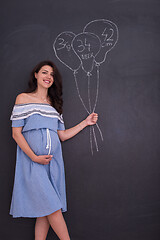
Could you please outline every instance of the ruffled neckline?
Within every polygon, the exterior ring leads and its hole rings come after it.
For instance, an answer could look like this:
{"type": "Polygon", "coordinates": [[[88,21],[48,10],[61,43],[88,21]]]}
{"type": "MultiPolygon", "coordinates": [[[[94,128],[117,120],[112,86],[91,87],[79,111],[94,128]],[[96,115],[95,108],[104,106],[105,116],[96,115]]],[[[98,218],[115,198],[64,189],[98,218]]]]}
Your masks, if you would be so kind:
{"type": "Polygon", "coordinates": [[[21,104],[15,104],[15,106],[19,106],[28,105],[32,104],[30,105],[47,105],[53,107],[48,103],[25,103],[21,104]]]}
{"type": "Polygon", "coordinates": [[[11,118],[9,119],[13,120],[17,120],[24,119],[31,116],[35,114],[38,114],[42,116],[54,118],[58,118],[61,122],[63,122],[63,118],[61,113],[60,115],[57,110],[54,107],[47,103],[26,103],[22,104],[15,104],[12,111],[11,118]]]}

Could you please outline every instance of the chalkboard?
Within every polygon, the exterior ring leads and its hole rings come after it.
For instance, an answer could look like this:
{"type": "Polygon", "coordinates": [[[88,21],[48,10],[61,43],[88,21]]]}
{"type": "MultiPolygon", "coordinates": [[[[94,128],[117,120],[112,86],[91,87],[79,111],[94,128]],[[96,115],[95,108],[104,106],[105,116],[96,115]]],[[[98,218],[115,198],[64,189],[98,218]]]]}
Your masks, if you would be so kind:
{"type": "MultiPolygon", "coordinates": [[[[99,114],[98,125],[93,128],[88,127],[71,139],[62,143],[64,161],[65,165],[67,198],[68,210],[64,215],[69,231],[71,239],[78,240],[82,239],[117,240],[158,240],[160,236],[160,192],[159,188],[160,178],[160,146],[160,124],[160,53],[160,2],[155,0],[107,0],[93,1],[89,0],[76,2],[72,0],[66,1],[37,0],[33,1],[6,1],[1,4],[0,14],[1,22],[1,47],[0,51],[1,81],[1,161],[1,226],[0,237],[5,240],[34,239],[34,227],[35,219],[13,219],[9,214],[9,210],[14,178],[16,155],[16,145],[12,138],[10,117],[16,96],[25,90],[31,69],[39,62],[43,60],[52,60],[57,66],[63,78],[63,92],[64,108],[63,115],[66,128],[70,128],[84,119],[93,110],[99,114]],[[75,54],[66,60],[67,56],[64,52],[60,55],[57,49],[62,48],[65,41],[63,33],[70,33],[71,40],[69,45],[64,45],[75,54]],[[109,44],[106,55],[101,56],[100,49],[104,48],[102,38],[109,44]],[[84,47],[92,49],[93,55],[87,55],[92,51],[81,54],[84,47]],[[105,24],[103,29],[100,27],[105,24]]],[[[51,229],[46,239],[58,239],[51,229]]]]}

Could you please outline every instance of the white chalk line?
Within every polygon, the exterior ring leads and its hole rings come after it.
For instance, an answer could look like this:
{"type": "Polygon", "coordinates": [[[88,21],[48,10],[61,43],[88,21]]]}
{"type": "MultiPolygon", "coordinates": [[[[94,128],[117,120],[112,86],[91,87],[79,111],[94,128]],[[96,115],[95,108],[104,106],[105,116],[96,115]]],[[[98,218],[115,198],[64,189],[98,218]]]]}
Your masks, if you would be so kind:
{"type": "MultiPolygon", "coordinates": [[[[77,76],[76,78],[77,71],[74,71],[74,79],[76,84],[76,88],[78,93],[79,99],[80,99],[83,106],[87,113],[90,114],[93,112],[91,109],[90,92],[90,74],[88,74],[88,97],[90,112],[87,108],[80,94],[80,93],[77,81],[77,76]]],[[[93,144],[91,140],[92,140],[92,132],[93,130],[93,135],[96,147],[96,150],[99,151],[98,148],[98,144],[96,139],[96,135],[94,130],[94,126],[90,126],[90,141],[92,156],[93,154],[93,144]]],[[[97,83],[96,100],[94,106],[94,110],[95,110],[97,102],[98,97],[99,83],[99,67],[98,65],[97,72],[97,83]]],[[[96,125],[99,131],[102,141],[103,141],[103,136],[99,126],[97,122],[96,125]]]]}
{"type": "Polygon", "coordinates": [[[89,110],[91,114],[91,105],[90,92],[90,74],[87,74],[88,78],[88,95],[89,109],[89,110]]]}
{"type": "MultiPolygon", "coordinates": [[[[103,61],[99,62],[100,63],[96,62],[95,57],[92,65],[91,70],[90,72],[87,72],[84,68],[82,62],[83,61],[79,58],[81,63],[77,69],[72,69],[72,67],[68,65],[60,59],[58,55],[57,54],[57,50],[55,46],[58,38],[59,37],[63,34],[69,35],[72,39],[70,43],[70,47],[71,47],[73,52],[79,57],[74,48],[73,47],[73,39],[74,39],[79,35],[83,33],[78,34],[77,35],[72,32],[67,31],[60,34],[57,37],[53,44],[53,48],[56,56],[59,60],[62,63],[72,71],[73,71],[74,79],[75,79],[76,87],[78,94],[78,95],[83,106],[87,113],[90,114],[95,111],[97,105],[99,90],[100,75],[100,71],[99,67],[106,59],[107,53],[112,50],[115,46],[118,40],[119,36],[118,28],[116,24],[109,20],[103,19],[97,19],[99,20],[94,20],[90,22],[84,27],[83,32],[84,33],[92,34],[96,36],[97,36],[101,43],[101,47],[97,53],[96,56],[100,51],[100,50],[103,46],[102,47],[103,44],[100,39],[96,34],[86,31],[86,29],[91,23],[103,21],[105,23],[106,23],[111,26],[110,30],[112,30],[112,35],[110,36],[113,36],[114,29],[116,30],[116,34],[117,34],[115,43],[113,45],[109,50],[105,53],[103,61]],[[81,66],[82,70],[87,73],[88,79],[88,95],[89,111],[85,104],[80,94],[80,93],[77,81],[76,75],[81,66]],[[92,110],[91,104],[90,91],[90,79],[91,73],[89,73],[93,70],[94,65],[94,63],[97,68],[97,85],[95,102],[92,110]]],[[[94,126],[91,125],[90,128],[90,138],[91,152],[93,156],[93,148],[92,133],[95,142],[96,150],[99,151],[96,136],[94,126]]],[[[103,134],[97,122],[96,125],[100,135],[103,142],[103,134]]],[[[104,35],[106,29],[106,27],[102,33],[102,37],[104,35]]],[[[62,41],[60,44],[65,46],[62,41]]]]}
{"type": "Polygon", "coordinates": [[[82,103],[82,104],[89,115],[90,113],[85,105],[83,100],[80,94],[79,90],[76,76],[77,72],[75,70],[73,74],[74,74],[74,79],[76,84],[76,88],[78,93],[78,95],[82,103]]]}
{"type": "Polygon", "coordinates": [[[93,149],[92,136],[92,130],[90,126],[90,140],[91,152],[93,156],[93,149]]]}
{"type": "MultiPolygon", "coordinates": [[[[87,27],[91,24],[95,22],[104,22],[105,24],[105,22],[109,24],[111,27],[114,26],[116,30],[117,36],[116,40],[112,47],[107,51],[106,52],[104,56],[104,60],[100,62],[100,64],[104,63],[106,59],[107,53],[113,49],[117,43],[119,38],[119,33],[117,25],[111,21],[106,19],[96,19],[98,20],[94,20],[86,24],[86,25],[83,30],[83,32],[89,32],[87,31],[89,30],[86,31],[87,27]]],[[[102,43],[101,46],[102,48],[102,43]]]]}

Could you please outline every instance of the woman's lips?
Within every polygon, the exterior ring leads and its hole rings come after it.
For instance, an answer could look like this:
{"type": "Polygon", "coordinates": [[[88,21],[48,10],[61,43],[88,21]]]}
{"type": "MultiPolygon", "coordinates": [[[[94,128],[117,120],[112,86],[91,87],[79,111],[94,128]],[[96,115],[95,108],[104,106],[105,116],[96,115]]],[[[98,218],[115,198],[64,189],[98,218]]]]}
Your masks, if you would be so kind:
{"type": "Polygon", "coordinates": [[[43,80],[45,83],[50,84],[52,82],[49,80],[43,80]]]}

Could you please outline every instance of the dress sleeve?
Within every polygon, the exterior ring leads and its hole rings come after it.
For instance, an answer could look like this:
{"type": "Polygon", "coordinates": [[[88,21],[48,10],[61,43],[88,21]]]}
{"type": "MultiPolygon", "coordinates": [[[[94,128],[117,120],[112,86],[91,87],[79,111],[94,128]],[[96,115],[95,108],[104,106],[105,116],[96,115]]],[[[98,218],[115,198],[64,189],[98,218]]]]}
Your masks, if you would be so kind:
{"type": "Polygon", "coordinates": [[[65,130],[65,125],[64,124],[63,117],[64,116],[60,115],[60,119],[58,119],[58,126],[57,130],[65,130]]]}
{"type": "Polygon", "coordinates": [[[21,120],[12,120],[12,127],[20,127],[24,126],[24,119],[19,119],[21,120]]]}
{"type": "Polygon", "coordinates": [[[25,120],[22,115],[21,117],[20,115],[21,113],[19,111],[17,106],[15,105],[14,105],[10,119],[12,122],[12,127],[21,127],[25,125],[25,120]]]}

